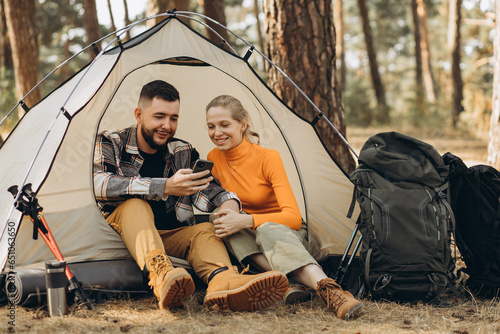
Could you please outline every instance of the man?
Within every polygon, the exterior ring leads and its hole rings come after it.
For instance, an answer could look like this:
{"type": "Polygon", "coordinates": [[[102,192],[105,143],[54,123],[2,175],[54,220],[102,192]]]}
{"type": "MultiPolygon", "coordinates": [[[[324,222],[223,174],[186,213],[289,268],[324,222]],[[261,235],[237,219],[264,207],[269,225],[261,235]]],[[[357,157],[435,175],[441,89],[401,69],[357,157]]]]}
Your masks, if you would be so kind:
{"type": "Polygon", "coordinates": [[[159,301],[160,310],[184,305],[183,300],[194,292],[195,286],[189,273],[184,268],[174,268],[167,255],[187,259],[196,273],[208,286],[204,304],[209,307],[239,311],[253,311],[268,307],[280,300],[288,286],[286,276],[277,272],[269,272],[257,275],[241,275],[234,271],[223,242],[215,236],[213,225],[209,223],[195,224],[192,205],[205,212],[211,211],[217,207],[230,208],[239,212],[241,205],[235,194],[227,191],[206,171],[195,173],[190,169],[199,155],[193,147],[187,142],[174,138],[179,118],[180,97],[176,88],[160,79],[146,84],[141,90],[138,105],[134,112],[137,124],[125,129],[112,132],[105,131],[99,134],[95,149],[94,166],[94,188],[99,207],[109,223],[121,236],[126,246],[141,269],[149,270],[149,283],[159,301]]]}

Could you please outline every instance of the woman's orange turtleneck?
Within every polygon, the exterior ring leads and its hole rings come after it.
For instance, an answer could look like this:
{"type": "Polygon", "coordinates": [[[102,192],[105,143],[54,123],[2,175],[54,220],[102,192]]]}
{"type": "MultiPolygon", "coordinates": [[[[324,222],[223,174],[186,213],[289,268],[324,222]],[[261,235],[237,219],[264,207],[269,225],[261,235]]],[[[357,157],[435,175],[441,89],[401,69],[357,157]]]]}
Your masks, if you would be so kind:
{"type": "Polygon", "coordinates": [[[215,147],[208,155],[208,160],[215,162],[212,172],[213,176],[219,180],[224,189],[236,193],[240,200],[244,211],[253,216],[255,228],[266,222],[272,222],[286,225],[295,230],[300,230],[302,221],[299,209],[287,177],[285,169],[278,151],[265,148],[249,142],[244,137],[242,142],[236,147],[227,151],[221,151],[215,147]]]}

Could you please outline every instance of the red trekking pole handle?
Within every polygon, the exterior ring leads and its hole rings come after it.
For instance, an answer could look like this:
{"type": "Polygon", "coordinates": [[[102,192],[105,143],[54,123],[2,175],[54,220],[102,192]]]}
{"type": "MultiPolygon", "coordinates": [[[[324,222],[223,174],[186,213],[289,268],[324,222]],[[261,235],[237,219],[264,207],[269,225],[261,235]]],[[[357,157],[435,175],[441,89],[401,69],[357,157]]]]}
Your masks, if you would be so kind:
{"type": "MultiPolygon", "coordinates": [[[[38,204],[38,200],[35,193],[31,189],[31,184],[29,183],[24,186],[20,195],[14,206],[25,215],[29,216],[34,225],[33,237],[36,241],[39,232],[47,245],[58,261],[65,261],[56,242],[42,213],[43,208],[38,204]]],[[[76,278],[70,270],[68,266],[66,266],[65,273],[68,279],[69,284],[68,289],[69,292],[74,292],[75,303],[80,307],[85,306],[90,310],[94,308],[93,303],[82,288],[82,283],[76,279],[76,278]]],[[[16,199],[18,192],[18,186],[13,186],[8,189],[16,199]]]]}

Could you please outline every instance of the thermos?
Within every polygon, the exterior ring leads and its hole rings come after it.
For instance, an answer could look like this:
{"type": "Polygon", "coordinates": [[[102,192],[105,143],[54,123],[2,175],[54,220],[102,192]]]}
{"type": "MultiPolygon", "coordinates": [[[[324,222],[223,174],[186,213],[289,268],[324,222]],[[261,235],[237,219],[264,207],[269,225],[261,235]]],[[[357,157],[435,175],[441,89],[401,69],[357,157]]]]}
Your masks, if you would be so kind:
{"type": "Polygon", "coordinates": [[[45,263],[46,271],[46,285],[48,309],[50,316],[61,316],[67,313],[66,288],[68,284],[68,280],[65,273],[66,267],[66,261],[51,261],[45,263]]]}

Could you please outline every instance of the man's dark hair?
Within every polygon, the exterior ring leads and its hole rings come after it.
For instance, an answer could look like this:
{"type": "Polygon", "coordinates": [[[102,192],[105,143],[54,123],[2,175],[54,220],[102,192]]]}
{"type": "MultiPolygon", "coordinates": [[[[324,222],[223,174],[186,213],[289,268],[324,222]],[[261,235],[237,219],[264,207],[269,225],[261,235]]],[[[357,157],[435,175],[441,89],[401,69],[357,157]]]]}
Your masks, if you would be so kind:
{"type": "Polygon", "coordinates": [[[172,85],[162,80],[156,80],[148,83],[144,85],[140,93],[139,100],[139,104],[144,103],[150,103],[155,97],[171,102],[179,100],[180,102],[180,96],[178,90],[172,85]]]}

